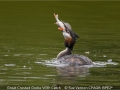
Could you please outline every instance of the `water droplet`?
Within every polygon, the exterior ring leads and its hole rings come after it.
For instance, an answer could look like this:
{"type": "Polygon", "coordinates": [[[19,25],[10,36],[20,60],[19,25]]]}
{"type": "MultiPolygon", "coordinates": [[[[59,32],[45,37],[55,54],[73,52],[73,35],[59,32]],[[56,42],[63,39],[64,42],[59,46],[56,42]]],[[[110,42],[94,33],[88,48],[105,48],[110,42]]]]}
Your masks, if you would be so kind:
{"type": "Polygon", "coordinates": [[[112,59],[110,59],[106,61],[111,62],[112,62],[112,59]]]}
{"type": "Polygon", "coordinates": [[[26,68],[25,64],[23,67],[24,68],[26,68]]]}
{"type": "Polygon", "coordinates": [[[90,52],[88,51],[86,51],[85,54],[90,54],[90,52]]]}
{"type": "Polygon", "coordinates": [[[106,55],[103,55],[103,57],[106,57],[106,55]]]}

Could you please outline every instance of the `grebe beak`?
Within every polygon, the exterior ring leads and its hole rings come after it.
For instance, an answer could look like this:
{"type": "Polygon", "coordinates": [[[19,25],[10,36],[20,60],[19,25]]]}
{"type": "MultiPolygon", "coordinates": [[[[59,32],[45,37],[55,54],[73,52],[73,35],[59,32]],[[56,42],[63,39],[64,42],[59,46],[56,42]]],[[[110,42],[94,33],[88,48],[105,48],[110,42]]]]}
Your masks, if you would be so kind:
{"type": "Polygon", "coordinates": [[[57,29],[63,31],[64,29],[60,27],[57,29]]]}

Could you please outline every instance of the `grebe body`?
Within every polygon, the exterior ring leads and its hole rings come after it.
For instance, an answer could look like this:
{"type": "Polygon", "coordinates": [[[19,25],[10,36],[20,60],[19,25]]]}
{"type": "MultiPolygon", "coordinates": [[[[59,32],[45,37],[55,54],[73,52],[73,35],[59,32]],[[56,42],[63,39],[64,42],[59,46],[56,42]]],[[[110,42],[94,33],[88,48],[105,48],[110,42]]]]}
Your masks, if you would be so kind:
{"type": "Polygon", "coordinates": [[[61,63],[65,64],[74,65],[76,66],[77,64],[77,66],[82,65],[93,65],[93,62],[91,61],[92,60],[87,57],[83,55],[73,54],[70,55],[66,55],[58,59],[57,60],[61,63]]]}
{"type": "Polygon", "coordinates": [[[65,39],[64,44],[66,48],[66,49],[60,52],[57,56],[57,60],[61,62],[62,63],[73,65],[93,65],[93,64],[92,60],[85,56],[76,54],[72,54],[72,51],[74,46],[76,42],[76,39],[80,37],[75,33],[73,31],[70,25],[71,24],[69,24],[65,22],[60,21],[58,18],[58,13],[56,16],[54,13],[55,18],[57,22],[54,24],[56,24],[60,27],[57,28],[62,31],[64,38],[65,39]]]}

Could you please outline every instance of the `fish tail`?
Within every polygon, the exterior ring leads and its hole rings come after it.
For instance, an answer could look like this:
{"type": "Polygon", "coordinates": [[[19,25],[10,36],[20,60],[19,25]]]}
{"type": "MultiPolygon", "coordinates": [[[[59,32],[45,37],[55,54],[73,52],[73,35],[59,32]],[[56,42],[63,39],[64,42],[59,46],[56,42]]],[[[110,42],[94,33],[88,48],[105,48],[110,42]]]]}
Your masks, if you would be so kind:
{"type": "Polygon", "coordinates": [[[54,15],[56,19],[57,21],[58,19],[58,14],[53,13],[55,14],[54,15]]]}

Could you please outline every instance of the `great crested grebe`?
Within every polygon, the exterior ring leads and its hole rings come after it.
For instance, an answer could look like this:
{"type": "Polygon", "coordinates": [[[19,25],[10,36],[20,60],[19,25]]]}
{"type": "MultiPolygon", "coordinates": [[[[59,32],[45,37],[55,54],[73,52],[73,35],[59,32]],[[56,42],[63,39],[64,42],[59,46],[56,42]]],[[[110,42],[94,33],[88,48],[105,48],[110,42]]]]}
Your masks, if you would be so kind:
{"type": "Polygon", "coordinates": [[[57,22],[55,24],[59,25],[58,26],[58,29],[62,31],[64,38],[65,39],[64,44],[66,48],[66,49],[60,52],[57,56],[57,60],[61,62],[62,63],[73,65],[93,65],[93,62],[88,57],[81,55],[72,54],[72,51],[74,46],[76,42],[76,39],[80,37],[72,31],[70,24],[69,24],[65,22],[60,21],[58,18],[58,14],[54,14],[54,16],[57,22]]]}

